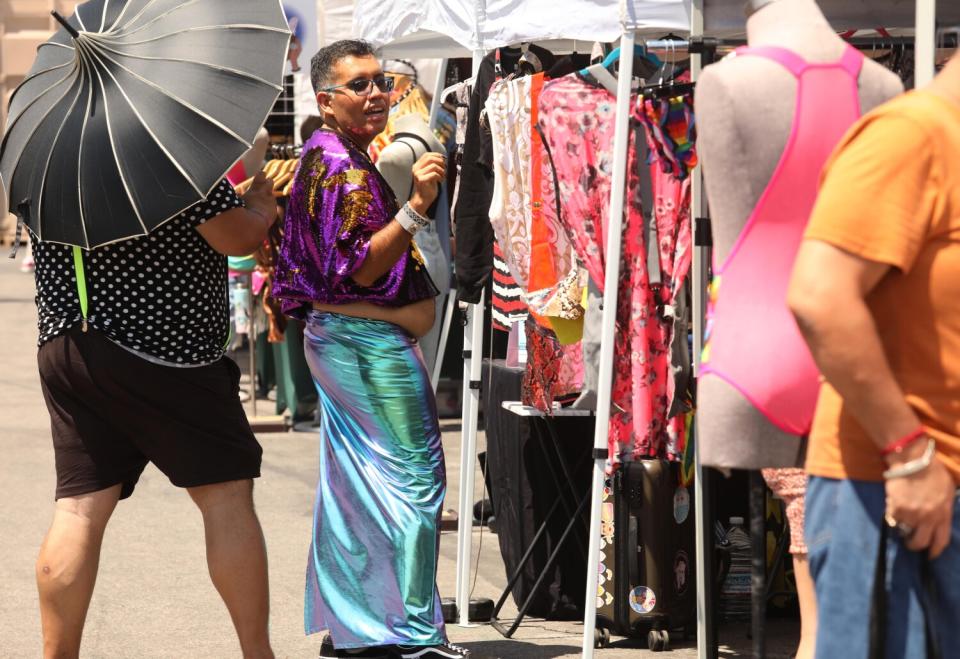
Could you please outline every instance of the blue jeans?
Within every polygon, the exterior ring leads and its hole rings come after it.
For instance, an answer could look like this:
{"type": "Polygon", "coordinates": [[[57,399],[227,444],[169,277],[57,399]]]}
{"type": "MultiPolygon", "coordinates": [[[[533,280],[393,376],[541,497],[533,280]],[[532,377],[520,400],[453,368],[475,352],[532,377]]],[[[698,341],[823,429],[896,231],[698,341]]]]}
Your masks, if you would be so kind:
{"type": "MultiPolygon", "coordinates": [[[[883,483],[810,477],[806,498],[805,539],[809,549],[809,565],[815,584],[818,608],[816,655],[818,659],[867,659],[870,645],[869,632],[874,579],[885,507],[885,493],[883,483]]],[[[886,659],[926,658],[926,627],[921,598],[926,601],[932,629],[944,659],[960,658],[960,506],[955,506],[951,543],[942,555],[929,564],[937,592],[930,594],[921,586],[920,570],[925,555],[908,550],[895,532],[889,533],[886,550],[887,628],[884,650],[886,659]]]]}

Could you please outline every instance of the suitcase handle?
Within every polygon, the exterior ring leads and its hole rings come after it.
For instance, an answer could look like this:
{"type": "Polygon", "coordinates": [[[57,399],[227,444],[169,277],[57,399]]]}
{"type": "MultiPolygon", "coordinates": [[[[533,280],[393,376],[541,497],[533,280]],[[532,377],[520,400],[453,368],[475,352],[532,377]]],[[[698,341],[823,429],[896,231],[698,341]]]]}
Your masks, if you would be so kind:
{"type": "Polygon", "coordinates": [[[635,515],[629,515],[628,546],[633,551],[629,552],[628,562],[629,584],[637,584],[641,583],[641,552],[639,521],[635,515]]]}

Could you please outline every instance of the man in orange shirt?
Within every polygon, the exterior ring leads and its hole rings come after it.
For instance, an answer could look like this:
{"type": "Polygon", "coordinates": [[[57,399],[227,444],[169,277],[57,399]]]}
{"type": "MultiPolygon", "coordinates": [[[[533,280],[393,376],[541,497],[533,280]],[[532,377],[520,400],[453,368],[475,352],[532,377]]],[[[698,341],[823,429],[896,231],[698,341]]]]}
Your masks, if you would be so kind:
{"type": "Polygon", "coordinates": [[[887,657],[926,656],[935,644],[943,657],[960,657],[960,518],[955,503],[960,475],[960,157],[960,57],[955,57],[930,86],[897,98],[870,113],[852,128],[825,168],[822,188],[796,263],[788,300],[824,377],[810,440],[806,467],[811,476],[806,503],[806,536],[820,614],[816,656],[865,658],[872,647],[883,647],[887,657]],[[878,576],[885,573],[885,588],[873,590],[878,576]],[[871,615],[881,630],[871,638],[871,615]]]}

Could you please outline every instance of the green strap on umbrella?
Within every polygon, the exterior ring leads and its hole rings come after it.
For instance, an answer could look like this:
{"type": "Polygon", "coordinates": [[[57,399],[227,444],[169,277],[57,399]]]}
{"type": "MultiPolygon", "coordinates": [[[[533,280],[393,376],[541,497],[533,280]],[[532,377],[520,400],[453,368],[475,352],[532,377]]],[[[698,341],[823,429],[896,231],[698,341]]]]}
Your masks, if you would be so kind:
{"type": "Polygon", "coordinates": [[[88,298],[82,252],[81,247],[73,246],[74,266],[77,284],[77,290],[80,303],[82,318],[82,331],[86,332],[88,328],[87,322],[88,312],[88,298]]]}

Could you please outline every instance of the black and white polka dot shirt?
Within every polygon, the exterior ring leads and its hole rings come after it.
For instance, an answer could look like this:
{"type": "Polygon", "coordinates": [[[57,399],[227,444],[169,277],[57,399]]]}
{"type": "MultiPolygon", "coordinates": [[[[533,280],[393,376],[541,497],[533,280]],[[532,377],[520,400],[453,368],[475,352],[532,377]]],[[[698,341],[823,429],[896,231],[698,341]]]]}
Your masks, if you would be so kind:
{"type": "MultiPolygon", "coordinates": [[[[230,184],[224,179],[209,197],[147,235],[83,252],[88,301],[88,324],[115,342],[149,360],[177,366],[198,366],[214,362],[222,357],[229,334],[227,260],[209,245],[195,228],[219,214],[242,204],[230,184]]],[[[38,241],[33,238],[40,346],[81,323],[82,315],[77,286],[72,247],[60,244],[38,241]]]]}

